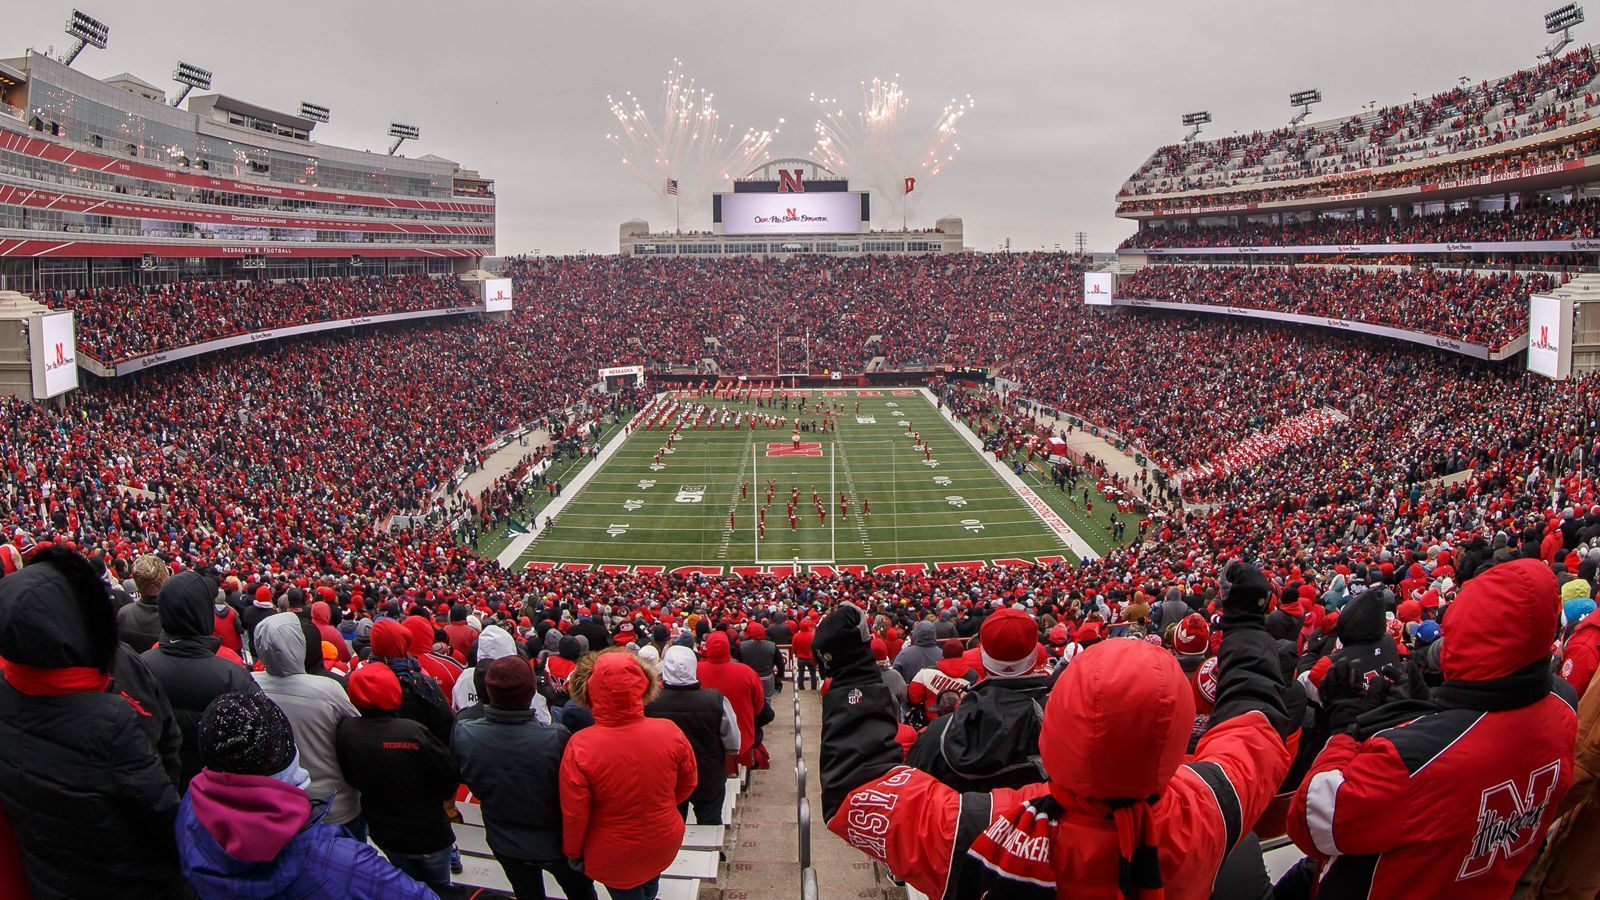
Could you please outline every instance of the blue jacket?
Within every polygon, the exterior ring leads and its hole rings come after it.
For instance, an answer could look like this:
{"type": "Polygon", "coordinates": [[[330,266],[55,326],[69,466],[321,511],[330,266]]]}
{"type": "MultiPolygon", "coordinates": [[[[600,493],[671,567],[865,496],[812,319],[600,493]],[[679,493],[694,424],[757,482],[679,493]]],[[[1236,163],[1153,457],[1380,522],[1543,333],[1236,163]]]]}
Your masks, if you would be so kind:
{"type": "Polygon", "coordinates": [[[354,839],[345,827],[321,823],[326,807],[319,803],[314,811],[304,791],[269,777],[220,773],[203,768],[182,800],[175,829],[181,871],[201,898],[227,900],[437,900],[434,892],[393,867],[370,846],[354,839]]]}

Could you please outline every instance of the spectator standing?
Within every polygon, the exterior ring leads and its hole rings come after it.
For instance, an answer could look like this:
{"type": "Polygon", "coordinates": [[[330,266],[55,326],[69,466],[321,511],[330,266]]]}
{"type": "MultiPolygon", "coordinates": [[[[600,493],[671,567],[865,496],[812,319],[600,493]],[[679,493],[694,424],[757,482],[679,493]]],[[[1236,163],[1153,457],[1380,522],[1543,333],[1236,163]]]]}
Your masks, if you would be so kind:
{"type": "Polygon", "coordinates": [[[336,748],[341,771],[361,795],[362,815],[375,842],[395,867],[438,891],[449,887],[451,848],[455,841],[443,804],[454,797],[460,780],[449,750],[421,724],[398,716],[402,687],[392,670],[379,664],[360,667],[350,676],[348,688],[351,700],[362,715],[339,721],[336,748]]]}
{"type": "Polygon", "coordinates": [[[258,685],[293,723],[293,735],[301,764],[311,775],[307,793],[330,806],[324,818],[329,824],[347,825],[360,840],[366,837],[366,826],[360,819],[360,794],[344,779],[337,757],[336,738],[339,721],[360,715],[337,680],[307,673],[306,662],[306,637],[298,614],[286,612],[267,617],[256,627],[252,642],[265,669],[252,674],[258,685]]]}
{"type": "Polygon", "coordinates": [[[730,644],[727,635],[722,632],[712,632],[705,641],[705,657],[698,663],[697,676],[701,685],[719,691],[734,711],[740,732],[739,764],[751,766],[758,739],[757,717],[766,709],[766,696],[754,671],[748,665],[731,659],[730,644]]]}
{"type": "Polygon", "coordinates": [[[894,660],[893,666],[907,684],[911,684],[922,669],[935,666],[944,658],[943,652],[938,643],[937,636],[937,626],[932,621],[919,621],[912,627],[910,643],[902,648],[894,660]]]}
{"type": "MultiPolygon", "coordinates": [[[[1362,714],[1368,680],[1353,659],[1332,670],[1323,682],[1332,735],[1294,796],[1288,819],[1289,836],[1311,859],[1325,862],[1317,890],[1321,898],[1447,895],[1464,900],[1507,897],[1539,846],[1573,780],[1577,720],[1573,702],[1556,689],[1550,667],[1550,647],[1559,623],[1558,585],[1550,567],[1533,558],[1498,564],[1465,584],[1442,621],[1443,683],[1430,699],[1424,687],[1399,701],[1362,714]]],[[[1381,672],[1374,684],[1390,682],[1381,672]]]]}
{"type": "Polygon", "coordinates": [[[341,827],[322,821],[326,808],[305,793],[311,782],[296,753],[296,739],[289,718],[270,698],[259,692],[251,694],[227,694],[217,699],[202,718],[200,745],[204,767],[183,799],[176,828],[182,872],[203,900],[237,900],[241,898],[291,897],[321,900],[435,900],[436,895],[380,857],[376,851],[341,827]]]}
{"type": "Polygon", "coordinates": [[[545,898],[544,875],[548,871],[571,900],[592,900],[596,896],[591,878],[570,865],[562,852],[562,802],[559,776],[569,733],[563,726],[539,724],[529,708],[535,689],[534,676],[526,662],[512,655],[493,661],[485,675],[486,702],[481,717],[457,724],[452,750],[464,782],[480,802],[488,844],[507,875],[519,900],[545,898]]]}
{"type": "Polygon", "coordinates": [[[211,702],[221,695],[236,692],[250,693],[260,689],[241,664],[217,656],[221,641],[211,632],[217,620],[212,607],[217,591],[215,583],[197,571],[189,570],[167,579],[161,587],[158,602],[162,628],[158,646],[144,652],[141,657],[170,702],[183,737],[180,751],[181,773],[177,786],[181,793],[201,768],[198,740],[200,719],[211,702]]]}
{"type": "Polygon", "coordinates": [[[934,719],[916,740],[905,763],[930,774],[955,791],[989,791],[998,788],[1018,788],[1045,780],[1040,761],[1039,736],[1047,694],[1047,677],[1036,673],[1039,653],[1037,624],[1025,612],[1003,607],[984,619],[979,635],[984,678],[968,691],[954,711],[934,719]]]}
{"type": "Polygon", "coordinates": [[[158,600],[159,592],[170,571],[166,562],[160,557],[153,554],[144,554],[134,560],[133,578],[139,596],[137,600],[118,609],[116,613],[119,639],[137,653],[142,653],[154,646],[158,640],[161,627],[158,600]]]}
{"type": "Polygon", "coordinates": [[[774,643],[768,639],[765,627],[758,621],[751,621],[745,630],[745,639],[739,645],[739,659],[753,669],[761,682],[765,696],[769,701],[775,690],[779,653],[774,643]]]}
{"type": "Polygon", "coordinates": [[[644,706],[659,692],[659,681],[626,650],[617,648],[585,657],[570,684],[575,700],[593,710],[596,724],[572,736],[561,764],[560,785],[564,853],[592,878],[606,886],[614,900],[652,900],[657,896],[660,874],[671,864],[683,839],[684,823],[676,808],[691,797],[698,777],[693,749],[676,724],[644,716],[644,706]]]}
{"type": "Polygon", "coordinates": [[[814,625],[810,619],[801,619],[792,640],[792,648],[796,668],[794,688],[799,691],[804,683],[809,683],[809,688],[814,691],[818,686],[819,674],[812,652],[812,646],[814,638],[814,625]]]}
{"type": "Polygon", "coordinates": [[[461,660],[467,660],[479,632],[468,623],[469,607],[464,603],[457,603],[450,608],[448,624],[444,628],[445,637],[453,653],[461,660]]]}
{"type": "Polygon", "coordinates": [[[150,715],[136,698],[120,692],[111,676],[118,640],[115,614],[105,586],[80,555],[51,548],[39,552],[24,569],[0,579],[0,747],[0,808],[12,824],[34,900],[76,900],[80,898],[183,897],[183,883],[176,864],[173,824],[179,800],[175,785],[139,721],[150,715]]]}
{"type": "Polygon", "coordinates": [[[668,719],[678,726],[693,749],[696,763],[697,781],[691,797],[679,806],[679,812],[686,817],[690,805],[694,808],[697,825],[722,825],[722,809],[726,794],[727,758],[738,754],[741,741],[736,715],[728,700],[717,689],[700,686],[697,671],[698,661],[692,649],[682,646],[671,646],[661,665],[662,691],[646,705],[646,716],[668,719]]]}
{"type": "MultiPolygon", "coordinates": [[[[414,627],[384,618],[375,624],[371,636],[372,664],[383,664],[394,672],[402,687],[402,698],[399,715],[424,725],[443,744],[448,745],[454,722],[448,703],[438,681],[425,671],[420,660],[411,653],[415,650],[414,627]]],[[[424,623],[420,617],[412,617],[408,622],[424,623]]]]}

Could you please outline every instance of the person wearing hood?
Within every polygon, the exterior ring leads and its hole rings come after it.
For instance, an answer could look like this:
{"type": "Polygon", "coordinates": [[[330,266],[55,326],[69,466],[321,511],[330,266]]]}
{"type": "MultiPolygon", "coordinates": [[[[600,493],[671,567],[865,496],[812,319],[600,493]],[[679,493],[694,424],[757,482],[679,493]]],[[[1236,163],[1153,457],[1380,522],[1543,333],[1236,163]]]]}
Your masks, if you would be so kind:
{"type": "Polygon", "coordinates": [[[740,734],[739,763],[747,767],[751,765],[755,749],[759,742],[757,718],[767,709],[766,697],[759,679],[747,664],[732,660],[728,636],[721,632],[712,632],[706,639],[703,659],[698,663],[697,678],[701,685],[719,691],[727,700],[734,711],[740,734]]]}
{"type": "Polygon", "coordinates": [[[464,671],[463,666],[448,655],[434,652],[436,633],[431,619],[420,614],[406,617],[401,623],[407,632],[409,653],[423,672],[437,683],[442,698],[447,704],[456,682],[464,671]]]}
{"type": "MultiPolygon", "coordinates": [[[[446,695],[438,682],[426,672],[418,658],[413,655],[416,645],[412,627],[384,618],[375,624],[371,637],[372,663],[385,665],[393,671],[402,686],[402,699],[398,715],[424,725],[442,744],[448,745],[454,723],[446,695]]],[[[421,618],[414,617],[408,620],[425,624],[421,618]]]]}
{"type": "Polygon", "coordinates": [[[738,754],[741,742],[736,715],[729,701],[718,690],[700,685],[697,669],[699,660],[688,647],[670,646],[661,666],[662,692],[646,705],[646,716],[671,720],[680,730],[693,748],[696,764],[697,780],[694,792],[678,809],[686,818],[690,804],[694,808],[697,825],[722,825],[722,809],[726,791],[727,756],[738,754]]]}
{"type": "Polygon", "coordinates": [[[954,710],[933,720],[917,739],[906,758],[906,764],[929,774],[956,791],[989,791],[998,788],[1019,788],[1043,780],[1039,759],[1039,736],[1047,690],[1047,676],[1035,673],[1039,653],[1037,625],[1031,617],[1018,609],[1002,608],[987,617],[980,628],[979,643],[985,678],[972,687],[954,710]]]}
{"type": "Polygon", "coordinates": [[[919,621],[912,627],[910,643],[903,647],[892,664],[909,686],[914,680],[922,669],[935,666],[944,658],[936,636],[937,632],[936,625],[930,621],[919,621]]]}
{"type": "Polygon", "coordinates": [[[1392,603],[1393,596],[1386,588],[1375,588],[1354,596],[1339,613],[1334,633],[1326,634],[1320,629],[1315,630],[1307,640],[1298,665],[1299,677],[1309,699],[1320,706],[1319,685],[1333,666],[1348,659],[1365,675],[1399,663],[1399,655],[1393,639],[1388,636],[1385,612],[1392,603]]]}
{"type": "Polygon", "coordinates": [[[1330,588],[1321,596],[1321,604],[1328,610],[1340,610],[1349,599],[1349,578],[1342,573],[1334,575],[1330,583],[1330,588]]]}
{"type": "Polygon", "coordinates": [[[293,725],[300,763],[310,774],[308,793],[330,805],[325,817],[329,824],[348,826],[360,838],[366,838],[365,824],[359,820],[360,800],[358,792],[345,781],[337,760],[336,737],[339,721],[360,715],[336,680],[307,673],[306,664],[306,636],[300,615],[284,611],[263,619],[252,636],[252,643],[266,670],[252,673],[260,689],[280,707],[293,725]]]}
{"type": "Polygon", "coordinates": [[[238,663],[216,656],[222,642],[212,633],[216,617],[212,608],[217,596],[216,584],[200,572],[189,570],[165,580],[157,598],[162,627],[159,644],[140,655],[171,704],[182,734],[180,779],[177,786],[181,794],[201,767],[198,743],[200,719],[211,702],[225,693],[253,692],[259,689],[249,673],[238,663]]]}
{"type": "Polygon", "coordinates": [[[1558,587],[1549,566],[1535,559],[1520,559],[1493,567],[1464,585],[1441,623],[1444,683],[1431,694],[1390,671],[1368,680],[1352,660],[1332,670],[1323,683],[1333,733],[1293,797],[1287,831],[1298,847],[1321,866],[1318,895],[1323,898],[1449,895],[1460,900],[1507,897],[1539,847],[1573,779],[1577,718],[1572,693],[1550,673],[1550,648],[1559,624],[1558,587]]]}
{"type": "Polygon", "coordinates": [[[340,721],[336,735],[337,759],[346,778],[360,793],[362,814],[373,839],[392,865],[438,891],[449,887],[454,836],[443,805],[455,796],[460,779],[449,750],[420,723],[398,716],[403,691],[397,676],[385,665],[369,665],[358,668],[349,679],[350,698],[362,715],[340,721]]]}
{"type": "Polygon", "coordinates": [[[180,800],[172,779],[143,724],[156,713],[145,699],[127,691],[113,675],[118,655],[117,619],[105,585],[81,555],[51,547],[38,552],[26,567],[0,579],[0,810],[13,827],[33,899],[182,897],[184,889],[176,861],[172,827],[180,800]]]}
{"type": "Polygon", "coordinates": [[[311,604],[311,619],[319,634],[319,640],[331,643],[336,649],[339,661],[347,663],[351,660],[351,652],[344,636],[333,623],[334,609],[326,600],[317,600],[311,604]]]}
{"type": "Polygon", "coordinates": [[[183,799],[176,827],[179,865],[201,900],[293,897],[320,900],[435,900],[434,892],[407,876],[342,827],[325,822],[327,807],[306,794],[312,779],[300,762],[295,731],[287,714],[265,694],[226,694],[214,701],[201,720],[200,750],[204,765],[183,799]]]}
{"type": "Polygon", "coordinates": [[[660,690],[658,678],[625,649],[615,647],[585,658],[570,683],[574,700],[592,709],[596,724],[570,737],[560,768],[560,798],[563,821],[563,852],[577,869],[607,887],[613,900],[652,900],[657,894],[660,874],[672,864],[686,829],[677,807],[691,797],[698,779],[694,750],[675,723],[645,716],[644,709],[660,690]]]}
{"type": "Polygon", "coordinates": [[[480,804],[488,844],[518,897],[544,897],[544,873],[549,872],[572,900],[592,900],[596,896],[591,879],[569,865],[562,852],[562,814],[559,777],[563,754],[571,734],[561,725],[541,724],[528,709],[535,695],[535,677],[528,664],[510,654],[488,663],[484,680],[485,700],[482,717],[457,723],[452,749],[463,780],[480,804]]]}
{"type": "Polygon", "coordinates": [[[1266,807],[1290,763],[1285,741],[1296,730],[1282,703],[1278,653],[1262,622],[1271,588],[1255,568],[1235,561],[1223,569],[1221,671],[1212,723],[1192,759],[1184,754],[1194,715],[1192,691],[1172,654],[1145,641],[1112,640],[1087,648],[1069,665],[1048,694],[1040,736],[1041,761],[1050,781],[1016,789],[960,793],[921,771],[900,764],[892,705],[872,663],[864,614],[851,603],[844,603],[819,626],[816,648],[835,673],[833,687],[824,699],[821,751],[822,805],[828,828],[930,898],[1003,897],[1019,900],[1048,900],[1078,896],[1194,900],[1207,897],[1220,864],[1266,807]]]}
{"type": "Polygon", "coordinates": [[[739,659],[755,671],[762,684],[765,695],[768,700],[775,693],[779,654],[775,644],[768,639],[765,627],[758,621],[751,621],[745,630],[745,639],[738,644],[739,659]]]}
{"type": "Polygon", "coordinates": [[[1166,590],[1161,601],[1153,607],[1151,614],[1151,623],[1154,633],[1163,633],[1166,629],[1175,625],[1192,612],[1188,604],[1184,602],[1182,589],[1173,585],[1166,590]]]}
{"type": "Polygon", "coordinates": [[[589,607],[579,607],[578,612],[578,620],[567,633],[572,637],[582,636],[587,639],[587,645],[590,650],[602,650],[613,645],[613,638],[602,617],[598,615],[589,607]]]}
{"type": "Polygon", "coordinates": [[[1581,696],[1586,693],[1600,664],[1600,615],[1592,612],[1579,621],[1563,646],[1559,675],[1581,696]]]}
{"type": "MultiPolygon", "coordinates": [[[[484,628],[474,645],[475,665],[457,681],[450,703],[457,711],[456,722],[479,718],[483,715],[486,696],[484,683],[488,670],[494,661],[507,657],[519,657],[515,639],[504,627],[492,624],[484,628]]],[[[543,707],[542,698],[535,696],[535,706],[541,710],[540,721],[549,722],[548,710],[543,707]]]]}
{"type": "Polygon", "coordinates": [[[792,639],[792,650],[795,660],[795,671],[794,686],[796,690],[801,690],[804,679],[809,681],[810,689],[814,691],[818,688],[819,672],[812,652],[815,625],[808,617],[800,621],[798,628],[792,639]]]}

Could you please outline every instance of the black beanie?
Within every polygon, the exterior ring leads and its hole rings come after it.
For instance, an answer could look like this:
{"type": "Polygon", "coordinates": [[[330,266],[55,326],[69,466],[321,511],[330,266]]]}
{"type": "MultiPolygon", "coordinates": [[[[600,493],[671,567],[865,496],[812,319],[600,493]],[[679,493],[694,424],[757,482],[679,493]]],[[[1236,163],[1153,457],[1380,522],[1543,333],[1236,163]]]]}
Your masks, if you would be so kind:
{"type": "Polygon", "coordinates": [[[470,612],[466,604],[458,604],[450,608],[449,619],[452,622],[465,622],[470,612]]]}
{"type": "Polygon", "coordinates": [[[583,654],[583,648],[578,638],[569,635],[561,638],[558,644],[558,655],[562,658],[571,661],[577,661],[583,654]]]}
{"type": "Polygon", "coordinates": [[[271,776],[287,768],[294,758],[296,751],[292,726],[286,715],[266,694],[233,692],[218,697],[205,710],[199,728],[199,748],[203,766],[218,772],[237,774],[271,776]]]}

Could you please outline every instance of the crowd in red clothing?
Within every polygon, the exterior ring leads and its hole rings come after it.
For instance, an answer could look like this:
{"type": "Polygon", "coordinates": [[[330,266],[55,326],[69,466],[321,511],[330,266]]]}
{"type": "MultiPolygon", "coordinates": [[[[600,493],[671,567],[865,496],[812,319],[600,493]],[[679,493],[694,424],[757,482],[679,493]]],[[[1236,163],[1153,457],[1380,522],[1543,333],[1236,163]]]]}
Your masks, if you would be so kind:
{"type": "Polygon", "coordinates": [[[1305,127],[1288,127],[1217,139],[1168,145],[1156,151],[1124,185],[1123,195],[1153,194],[1314,177],[1376,168],[1493,146],[1588,120],[1600,97],[1592,88],[1600,66],[1594,49],[1585,47],[1561,57],[1491,82],[1450,89],[1422,100],[1305,127]]]}
{"type": "Polygon", "coordinates": [[[1119,280],[1118,293],[1123,297],[1173,302],[1231,306],[1319,316],[1390,326],[1486,345],[1496,350],[1527,330],[1529,294],[1547,292],[1562,283],[1560,277],[1540,272],[1515,272],[1309,266],[1241,266],[1163,265],[1146,267],[1119,280]]]}
{"type": "Polygon", "coordinates": [[[89,356],[108,363],[250,332],[380,314],[469,307],[480,304],[470,289],[456,278],[411,275],[262,282],[184,282],[150,286],[128,285],[90,289],[76,292],[51,291],[37,297],[51,307],[74,309],[79,349],[89,356]]]}
{"type": "MultiPolygon", "coordinates": [[[[771,625],[851,601],[883,617],[880,637],[905,636],[912,621],[1007,603],[1032,610],[1055,653],[1065,659],[1104,636],[1149,630],[1157,597],[1215,612],[1227,559],[1253,558],[1288,607],[1316,617],[1298,598],[1338,611],[1357,580],[1393,589],[1400,643],[1415,653],[1431,609],[1456,599],[1467,562],[1522,556],[1561,566],[1576,599],[1592,600],[1600,527],[1600,393],[1589,376],[1556,383],[1507,367],[1314,329],[1120,310],[1108,313],[1068,301],[1067,258],[1044,254],[909,260],[665,261],[579,259],[513,262],[520,304],[508,323],[467,319],[255,347],[74,391],[63,409],[0,401],[7,446],[0,483],[9,542],[0,551],[6,571],[22,568],[44,542],[89,553],[115,582],[139,580],[138,558],[159,553],[171,570],[212,565],[236,581],[245,606],[264,589],[268,608],[314,597],[329,605],[327,626],[358,626],[378,608],[442,616],[435,643],[460,651],[449,629],[470,614],[558,654],[561,639],[597,619],[609,644],[698,616],[714,629],[765,615],[771,625]],[[804,284],[816,355],[845,365],[843,346],[866,346],[862,332],[895,340],[897,362],[936,352],[935,330],[961,335],[963,359],[998,364],[1021,389],[977,412],[1005,421],[1042,406],[1117,429],[1169,473],[1188,468],[1179,506],[1150,512],[1144,540],[1082,564],[935,572],[920,566],[850,575],[806,571],[746,578],[649,572],[507,571],[455,543],[442,515],[393,528],[392,516],[440,509],[439,491],[495,437],[584,400],[599,364],[668,361],[692,351],[676,335],[704,317],[730,332],[739,319],[788,323],[778,284],[804,284]],[[1233,453],[1324,408],[1339,412],[1285,452],[1233,453]],[[872,300],[859,306],[835,291],[837,281],[857,283],[872,300]],[[715,287],[666,310],[673,291],[695,294],[697,281],[715,287]],[[927,303],[936,328],[912,321],[927,303]],[[854,316],[844,325],[825,321],[841,309],[854,316]]],[[[760,338],[729,337],[724,365],[765,364],[772,327],[760,338]]],[[[1291,641],[1315,622],[1291,619],[1291,641]]]]}
{"type": "Polygon", "coordinates": [[[1535,203],[1503,211],[1465,209],[1390,219],[1325,217],[1296,223],[1196,227],[1187,229],[1144,228],[1122,241],[1123,249],[1152,248],[1273,247],[1471,242],[1478,243],[1588,239],[1600,235],[1600,203],[1589,197],[1568,203],[1554,202],[1535,203]]]}

